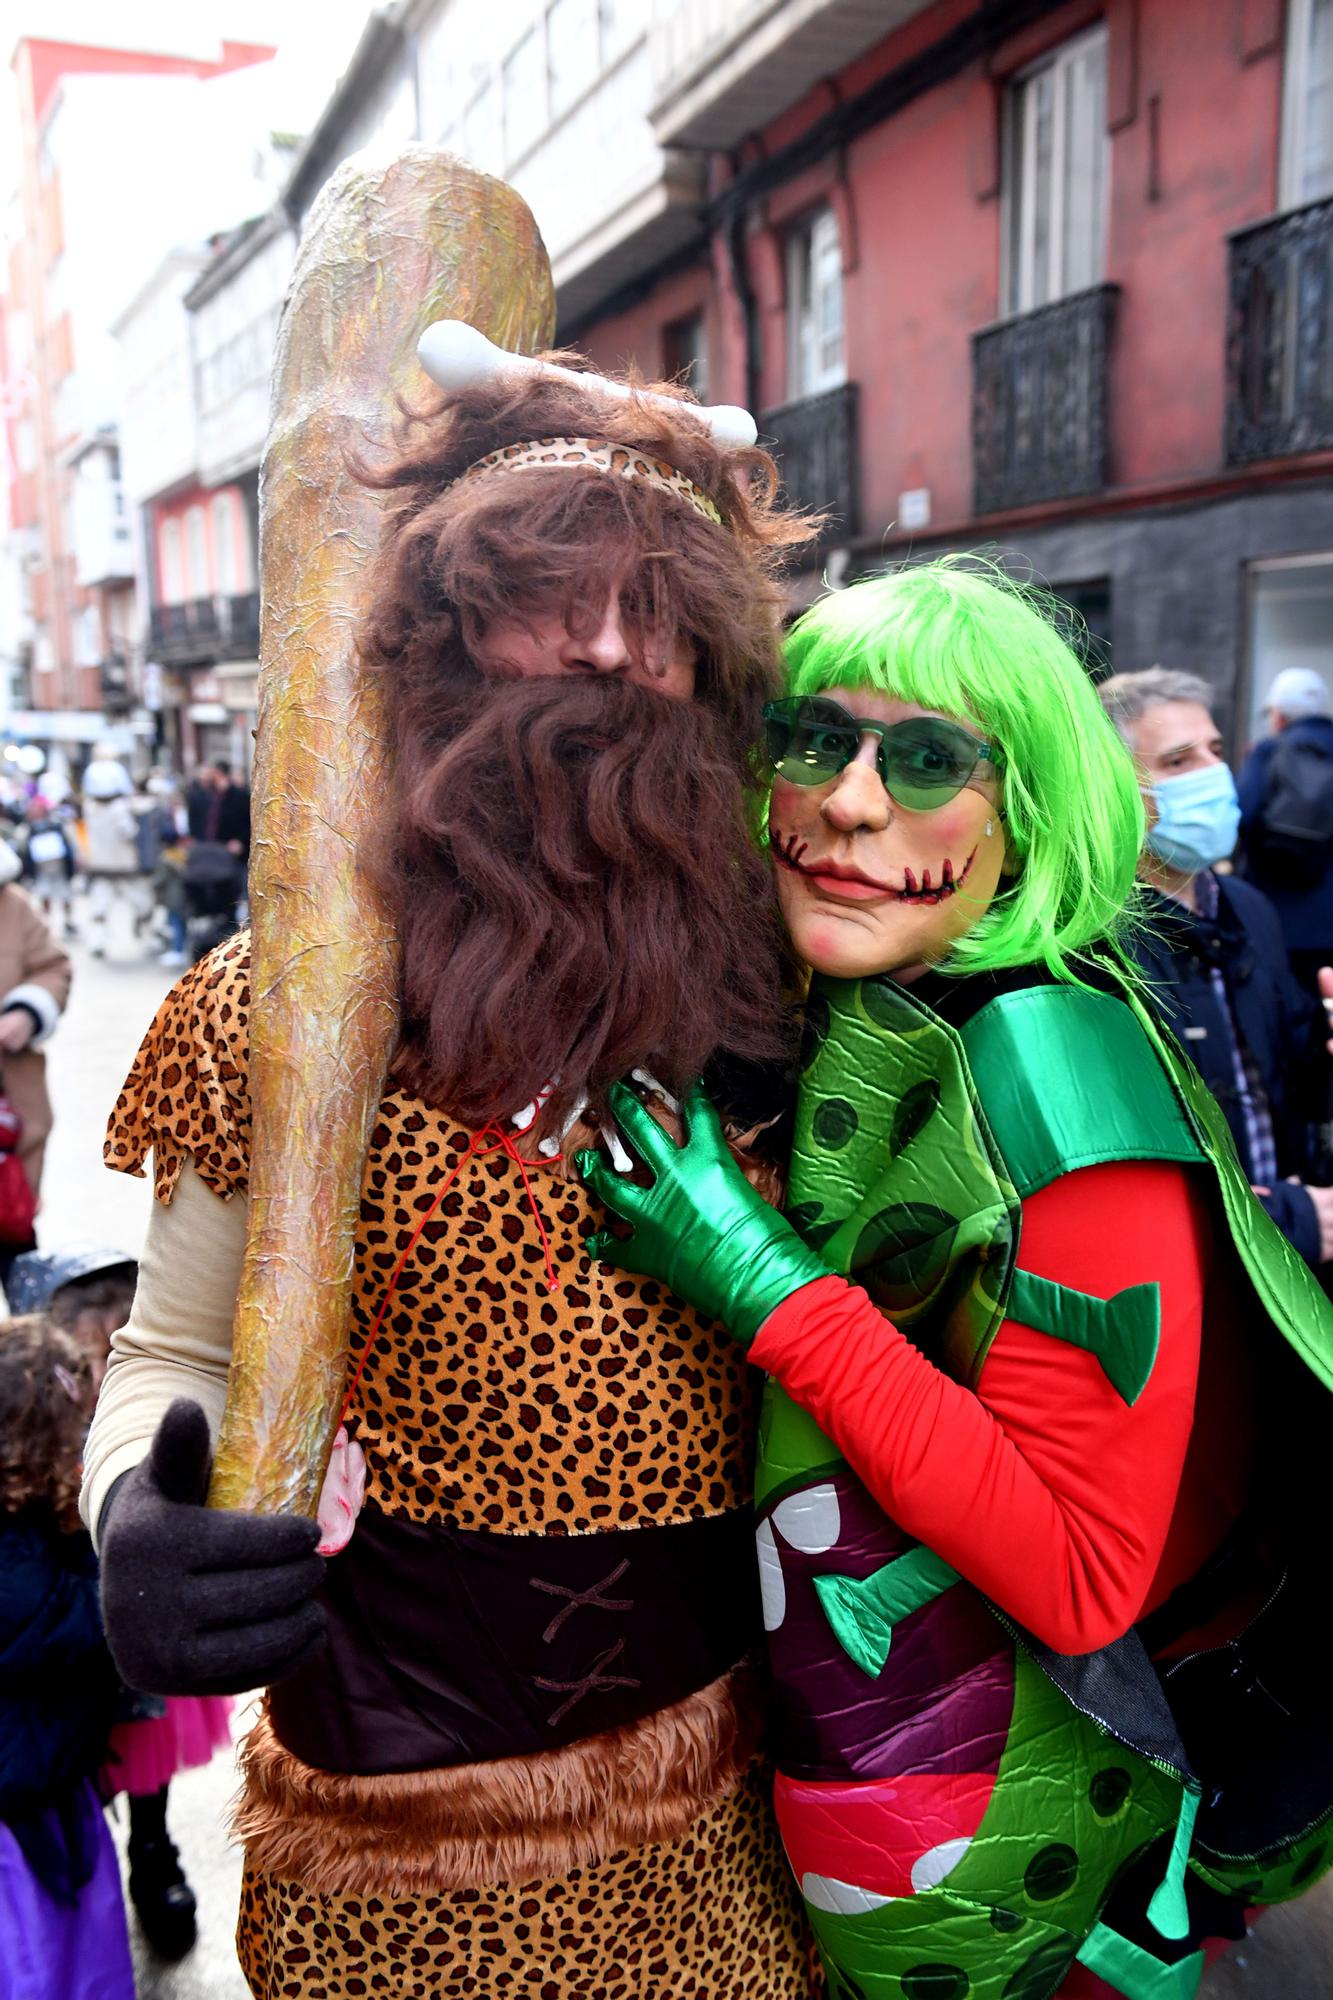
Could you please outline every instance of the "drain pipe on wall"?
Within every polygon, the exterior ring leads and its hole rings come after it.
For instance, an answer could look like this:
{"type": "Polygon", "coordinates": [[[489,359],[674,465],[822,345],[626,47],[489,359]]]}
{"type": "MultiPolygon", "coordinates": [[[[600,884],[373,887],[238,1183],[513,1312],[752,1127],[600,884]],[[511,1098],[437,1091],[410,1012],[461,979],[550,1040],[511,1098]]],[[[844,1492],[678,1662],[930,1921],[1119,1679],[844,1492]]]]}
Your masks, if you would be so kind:
{"type": "Polygon", "coordinates": [[[731,281],[742,319],[744,343],[744,406],[758,417],[758,400],[761,367],[760,336],[757,307],[748,272],[745,238],[746,214],[744,204],[738,204],[727,221],[725,237],[731,281]]]}

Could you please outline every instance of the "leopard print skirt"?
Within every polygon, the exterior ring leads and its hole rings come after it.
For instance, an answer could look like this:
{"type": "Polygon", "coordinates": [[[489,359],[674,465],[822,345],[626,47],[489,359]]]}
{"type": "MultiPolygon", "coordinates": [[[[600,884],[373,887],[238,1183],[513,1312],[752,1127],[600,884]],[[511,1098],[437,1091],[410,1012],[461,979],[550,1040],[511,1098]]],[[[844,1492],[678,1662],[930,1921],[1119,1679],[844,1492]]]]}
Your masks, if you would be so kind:
{"type": "Polygon", "coordinates": [[[558,1877],[408,1898],[311,1895],[246,1863],[238,1932],[240,1962],[255,2000],[351,2000],[381,1994],[395,2000],[679,2000],[808,2000],[823,1990],[769,1804],[770,1773],[757,1761],[734,1790],[698,1818],[680,1840],[622,1852],[558,1877]]]}

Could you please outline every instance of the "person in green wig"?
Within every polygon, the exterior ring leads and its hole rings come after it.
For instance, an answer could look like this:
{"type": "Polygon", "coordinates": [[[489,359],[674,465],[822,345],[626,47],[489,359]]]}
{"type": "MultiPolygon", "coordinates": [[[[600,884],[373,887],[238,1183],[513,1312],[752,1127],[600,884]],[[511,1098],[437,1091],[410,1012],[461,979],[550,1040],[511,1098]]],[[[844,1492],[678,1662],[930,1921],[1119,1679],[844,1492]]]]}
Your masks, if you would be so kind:
{"type": "Polygon", "coordinates": [[[864,582],[817,603],[790,635],[788,694],[766,709],[767,831],[783,919],[809,980],[785,1215],[762,1202],[733,1160],[702,1092],[687,1101],[679,1142],[626,1087],[614,1097],[635,1172],[586,1152],[580,1166],[614,1218],[589,1246],[611,1264],[655,1278],[726,1326],[768,1376],[757,1485],[759,1580],[777,1690],[777,1811],[836,2000],[1035,2000],[1112,1991],[1137,2000],[1184,2000],[1198,1989],[1210,1941],[1241,1935],[1247,1908],[1297,1895],[1333,1857],[1333,1741],[1319,1658],[1319,1490],[1333,1381],[1333,1310],[1250,1194],[1219,1111],[1153,1011],[1126,954],[1144,815],[1134,770],[1077,659],[1038,599],[987,564],[951,557],[864,582]]]}

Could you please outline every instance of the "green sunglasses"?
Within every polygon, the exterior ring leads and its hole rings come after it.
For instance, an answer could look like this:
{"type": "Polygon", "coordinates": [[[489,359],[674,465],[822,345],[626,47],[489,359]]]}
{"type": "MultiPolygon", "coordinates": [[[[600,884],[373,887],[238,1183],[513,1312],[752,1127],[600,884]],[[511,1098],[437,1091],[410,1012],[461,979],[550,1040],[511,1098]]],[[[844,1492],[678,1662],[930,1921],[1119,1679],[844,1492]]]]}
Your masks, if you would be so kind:
{"type": "Polygon", "coordinates": [[[890,724],[854,715],[827,696],[798,696],[768,702],[763,711],[767,755],[776,776],[811,788],[833,780],[853,761],[866,734],[878,737],[876,765],[882,783],[894,802],[905,809],[923,812],[947,803],[969,784],[982,762],[995,766],[998,750],[947,718],[925,715],[890,724]]]}

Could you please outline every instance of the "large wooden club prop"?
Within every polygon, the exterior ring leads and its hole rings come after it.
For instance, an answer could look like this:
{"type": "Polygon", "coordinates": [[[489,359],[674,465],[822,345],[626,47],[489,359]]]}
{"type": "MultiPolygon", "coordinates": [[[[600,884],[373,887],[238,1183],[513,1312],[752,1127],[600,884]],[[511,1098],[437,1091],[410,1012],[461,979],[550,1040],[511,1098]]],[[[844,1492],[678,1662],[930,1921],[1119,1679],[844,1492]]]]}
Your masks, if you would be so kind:
{"type": "Polygon", "coordinates": [[[306,224],[280,329],[270,427],[261,473],[261,662],[250,887],[253,978],[250,1067],[254,1119],[248,1236],[236,1314],[229,1391],[209,1496],[211,1505],[314,1514],[343,1396],[362,1168],[399,1022],[398,946],[391,921],[358,865],[362,840],[381,823],[391,797],[383,700],[358,660],[357,639],[383,516],[348,464],[388,439],[400,398],[420,404],[425,381],[415,348],[428,324],[462,319],[508,351],[528,352],[551,342],[555,308],[547,257],[529,211],[514,191],[446,154],[412,146],[386,166],[347,161],[327,183],[306,224]]]}

